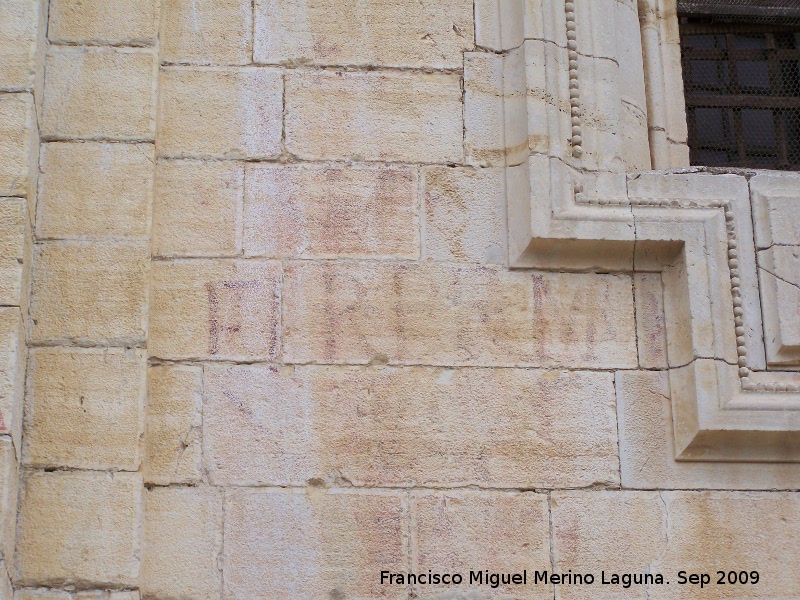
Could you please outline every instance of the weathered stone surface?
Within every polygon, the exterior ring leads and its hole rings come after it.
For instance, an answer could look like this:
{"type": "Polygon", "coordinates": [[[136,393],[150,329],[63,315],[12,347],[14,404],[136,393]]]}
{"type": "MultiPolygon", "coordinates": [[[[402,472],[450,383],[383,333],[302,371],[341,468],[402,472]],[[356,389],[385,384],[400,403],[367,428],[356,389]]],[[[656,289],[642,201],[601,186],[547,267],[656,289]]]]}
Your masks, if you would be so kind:
{"type": "Polygon", "coordinates": [[[100,242],[46,242],[34,248],[33,283],[30,312],[32,320],[31,337],[34,341],[57,340],[74,340],[136,344],[145,339],[145,314],[148,260],[148,249],[142,245],[100,242]]]}
{"type": "Polygon", "coordinates": [[[16,567],[18,573],[17,584],[21,586],[76,584],[95,587],[138,587],[140,554],[138,529],[142,514],[142,481],[140,475],[129,473],[74,472],[32,472],[25,477],[20,504],[16,567]]]}
{"type": "MultiPolygon", "coordinates": [[[[690,573],[719,570],[736,572],[758,570],[760,574],[759,584],[715,586],[706,592],[706,597],[742,599],[746,598],[775,599],[791,597],[796,594],[800,583],[799,559],[795,550],[800,534],[800,496],[796,493],[732,492],[672,492],[663,494],[666,548],[653,567],[654,572],[675,573],[682,569],[690,573]]],[[[677,586],[673,585],[651,589],[650,599],[694,598],[698,596],[695,586],[677,586]]]]}
{"type": "MultiPolygon", "coordinates": [[[[2,435],[0,439],[0,567],[5,562],[13,565],[14,549],[16,534],[16,519],[18,480],[18,466],[17,455],[14,444],[9,436],[2,435]]],[[[6,573],[0,569],[0,578],[6,573]]]]}
{"type": "Polygon", "coordinates": [[[56,589],[40,588],[28,588],[26,589],[18,589],[15,593],[14,600],[139,600],[139,591],[123,591],[93,590],[74,592],[69,592],[56,589]]]}
{"type": "Polygon", "coordinates": [[[20,304],[22,295],[25,224],[25,201],[20,199],[0,199],[0,305],[12,306],[20,304]]]}
{"type": "Polygon", "coordinates": [[[247,170],[244,236],[245,254],[272,257],[326,258],[370,256],[374,257],[419,258],[419,223],[416,172],[406,167],[337,166],[307,165],[250,165],[247,170]]]}
{"type": "Polygon", "coordinates": [[[176,483],[196,483],[200,477],[201,459],[200,432],[201,418],[202,368],[196,367],[153,366],[149,370],[149,394],[147,416],[146,456],[144,466],[145,483],[164,485],[176,483]]]}
{"type": "Polygon", "coordinates": [[[465,120],[464,135],[466,158],[467,163],[478,166],[504,166],[506,157],[504,99],[504,66],[506,58],[493,53],[475,52],[464,54],[464,116],[465,120]]]}
{"type": "Polygon", "coordinates": [[[153,263],[152,275],[149,352],[151,356],[173,359],[199,358],[237,360],[272,360],[277,356],[279,348],[280,316],[280,264],[268,261],[220,260],[193,260],[189,261],[153,263]]]}
{"type": "Polygon", "coordinates": [[[501,487],[587,486],[597,482],[617,482],[616,431],[612,380],[609,374],[501,369],[472,369],[456,370],[427,368],[299,367],[293,370],[261,365],[207,369],[204,405],[204,440],[206,465],[213,482],[222,485],[301,485],[309,479],[341,476],[361,486],[474,485],[501,487]]]}
{"type": "Polygon", "coordinates": [[[144,537],[144,554],[142,564],[142,593],[145,598],[177,599],[202,598],[218,598],[221,592],[222,582],[218,563],[221,559],[222,547],[222,526],[223,494],[221,490],[207,487],[171,487],[167,488],[154,488],[146,493],[144,537]]]}
{"type": "Polygon", "coordinates": [[[334,11],[329,3],[310,3],[304,0],[256,0],[256,30],[254,60],[261,63],[311,63],[321,65],[375,65],[397,67],[462,68],[462,52],[473,46],[473,8],[471,3],[460,0],[443,0],[433,3],[422,3],[411,0],[347,0],[337,3],[334,11]]]}
{"type": "Polygon", "coordinates": [[[453,590],[468,590],[488,598],[517,598],[552,599],[551,587],[546,585],[532,585],[533,571],[550,570],[549,517],[546,495],[530,493],[473,492],[424,492],[412,494],[411,503],[412,535],[412,573],[461,573],[465,580],[462,586],[414,586],[414,591],[421,597],[453,590]],[[528,573],[528,585],[501,585],[493,589],[488,584],[469,586],[469,572],[483,570],[492,573],[528,573]]]}
{"type": "Polygon", "coordinates": [[[765,465],[756,463],[678,462],[674,460],[673,420],[668,372],[627,372],[621,371],[616,374],[616,383],[622,487],[638,489],[667,489],[671,488],[700,489],[794,489],[800,476],[800,465],[790,463],[765,465]]]}
{"type": "Polygon", "coordinates": [[[425,228],[424,257],[432,260],[503,264],[505,260],[505,215],[504,172],[500,169],[482,169],[437,167],[424,170],[423,187],[425,194],[425,228]]]}
{"type": "Polygon", "coordinates": [[[510,365],[590,367],[595,368],[635,367],[637,363],[630,277],[618,275],[534,273],[514,273],[498,268],[427,264],[350,263],[293,263],[286,265],[284,300],[284,353],[289,362],[310,361],[364,363],[380,359],[392,363],[454,365],[510,365]]]}
{"type": "Polygon", "coordinates": [[[579,565],[582,572],[592,571],[598,576],[601,571],[623,573],[660,573],[671,585],[633,586],[624,590],[621,586],[560,586],[560,594],[565,598],[747,598],[790,598],[800,581],[793,549],[800,531],[800,501],[796,494],[748,492],[594,492],[555,492],[552,501],[556,569],[565,569],[579,565]],[[699,586],[678,585],[677,572],[715,574],[715,570],[760,571],[760,584],[713,586],[700,591],[699,586]]]}
{"type": "Polygon", "coordinates": [[[87,238],[91,239],[114,238],[145,240],[148,236],[149,207],[152,199],[154,150],[152,144],[95,143],[91,142],[75,143],[58,142],[45,144],[41,148],[36,230],[38,238],[87,238]]]}
{"type": "MultiPolygon", "coordinates": [[[[560,598],[607,598],[616,600],[627,598],[646,598],[645,586],[633,586],[626,589],[619,585],[600,585],[601,570],[607,573],[644,573],[659,559],[667,544],[662,500],[657,492],[613,492],[591,491],[587,492],[555,492],[551,498],[554,572],[592,573],[596,577],[593,585],[557,585],[560,598]]],[[[675,580],[671,587],[677,588],[677,571],[669,574],[675,580]]]]}
{"type": "Polygon", "coordinates": [[[10,570],[8,565],[2,560],[0,560],[0,600],[11,600],[14,596],[14,592],[10,578],[8,574],[10,570]]]}
{"type": "Polygon", "coordinates": [[[3,59],[0,63],[0,90],[31,90],[33,87],[38,26],[41,3],[37,0],[8,0],[0,6],[0,55],[3,59]]]}
{"type": "Polygon", "coordinates": [[[254,68],[204,70],[180,68],[167,68],[160,73],[160,126],[156,144],[159,155],[177,157],[256,158],[264,159],[277,157],[281,151],[282,104],[283,81],[279,69],[254,68]]]}
{"type": "Polygon", "coordinates": [[[51,0],[49,7],[49,24],[47,32],[49,41],[59,43],[96,43],[110,45],[152,45],[156,35],[159,0],[51,0]]]}
{"type": "Polygon", "coordinates": [[[634,288],[639,366],[645,369],[664,369],[668,368],[667,357],[666,328],[664,310],[663,287],[661,273],[635,273],[634,278],[634,288]]]}
{"type": "Polygon", "coordinates": [[[289,598],[307,600],[326,597],[347,598],[406,598],[405,586],[381,586],[377,574],[382,570],[404,572],[408,563],[405,536],[407,509],[402,495],[381,492],[351,493],[326,492],[321,488],[309,486],[308,490],[246,489],[232,491],[227,494],[225,513],[225,599],[244,600],[254,598],[289,598]]]}
{"type": "Polygon", "coordinates": [[[161,160],[157,168],[155,199],[153,209],[153,253],[157,256],[232,256],[241,252],[241,227],[244,186],[244,167],[235,163],[174,160],[161,160]]]}
{"type": "Polygon", "coordinates": [[[145,365],[143,353],[118,349],[91,350],[87,349],[42,348],[31,351],[28,375],[28,393],[26,397],[24,450],[23,461],[29,465],[43,467],[66,467],[101,470],[106,469],[134,471],[138,469],[140,457],[139,445],[143,431],[145,391],[145,365]]]}
{"type": "Polygon", "coordinates": [[[160,36],[160,56],[162,61],[186,64],[216,65],[229,64],[250,64],[252,49],[252,0],[161,0],[162,26],[160,36]]]}
{"type": "Polygon", "coordinates": [[[762,272],[762,284],[772,285],[774,289],[774,296],[770,296],[774,301],[774,306],[768,306],[771,313],[765,317],[765,321],[774,323],[773,331],[779,332],[781,345],[796,347],[800,346],[800,246],[775,246],[759,253],[759,267],[762,272]]]}
{"type": "Polygon", "coordinates": [[[20,448],[22,425],[22,408],[24,389],[25,357],[25,339],[24,326],[20,310],[14,306],[9,308],[0,308],[0,435],[9,435],[13,438],[17,448],[20,448]]]}
{"type": "Polygon", "coordinates": [[[154,52],[126,49],[63,47],[50,47],[46,58],[42,126],[42,135],[57,137],[133,139],[152,139],[155,131],[154,109],[155,105],[153,78],[156,62],[154,52]]]}
{"type": "Polygon", "coordinates": [[[30,169],[29,162],[33,153],[36,122],[33,98],[31,94],[15,93],[17,94],[0,94],[0,155],[3,159],[0,163],[0,196],[24,196],[28,188],[30,177],[30,169]]]}
{"type": "Polygon", "coordinates": [[[392,72],[369,72],[295,71],[286,76],[286,146],[290,152],[304,159],[356,159],[429,163],[445,163],[460,162],[463,157],[462,139],[463,133],[460,78],[457,74],[392,72]]]}

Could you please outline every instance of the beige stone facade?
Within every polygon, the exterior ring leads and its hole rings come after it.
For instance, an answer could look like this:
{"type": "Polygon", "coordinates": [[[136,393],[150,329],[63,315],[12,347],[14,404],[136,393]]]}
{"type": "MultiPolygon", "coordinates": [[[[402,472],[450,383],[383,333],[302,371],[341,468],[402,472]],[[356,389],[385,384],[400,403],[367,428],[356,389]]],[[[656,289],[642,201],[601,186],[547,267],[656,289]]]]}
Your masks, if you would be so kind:
{"type": "Polygon", "coordinates": [[[0,600],[357,600],[431,598],[800,598],[800,175],[774,172],[715,172],[689,167],[674,0],[0,0],[0,600]],[[528,573],[528,586],[382,584],[380,571],[423,573],[528,573]],[[601,573],[661,573],[670,585],[600,585],[601,573]],[[533,573],[595,573],[596,585],[533,584],[533,573]],[[760,573],[759,584],[716,585],[717,570],[760,573]],[[680,585],[678,571],[712,574],[714,585],[680,585]]]}

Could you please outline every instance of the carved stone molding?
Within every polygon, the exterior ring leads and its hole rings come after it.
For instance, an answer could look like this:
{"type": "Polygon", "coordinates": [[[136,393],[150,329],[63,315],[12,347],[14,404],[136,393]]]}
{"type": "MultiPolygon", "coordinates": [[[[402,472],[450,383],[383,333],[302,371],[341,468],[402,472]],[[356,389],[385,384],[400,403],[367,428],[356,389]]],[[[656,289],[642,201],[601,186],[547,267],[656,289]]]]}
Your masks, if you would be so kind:
{"type": "Polygon", "coordinates": [[[797,175],[765,172],[728,172],[699,168],[663,169],[682,164],[688,155],[677,119],[683,104],[663,101],[682,93],[675,83],[677,19],[672,0],[532,0],[476,3],[479,44],[495,52],[502,65],[502,89],[496,92],[503,105],[510,267],[576,271],[639,271],[660,273],[664,284],[668,356],[677,460],[800,462],[800,373],[793,372],[800,364],[800,295],[800,210],[800,179],[797,175]]]}

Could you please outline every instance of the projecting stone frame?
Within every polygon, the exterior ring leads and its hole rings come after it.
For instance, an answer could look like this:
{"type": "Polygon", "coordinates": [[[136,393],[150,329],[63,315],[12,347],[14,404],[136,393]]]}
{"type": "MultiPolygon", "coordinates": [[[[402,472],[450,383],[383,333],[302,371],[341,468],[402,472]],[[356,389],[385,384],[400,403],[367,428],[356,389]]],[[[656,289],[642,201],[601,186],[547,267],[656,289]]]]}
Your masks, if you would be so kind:
{"type": "Polygon", "coordinates": [[[501,98],[508,212],[508,263],[510,267],[576,271],[660,272],[663,282],[669,373],[672,401],[675,459],[682,461],[800,462],[800,344],[798,340],[798,284],[775,270],[780,261],[785,276],[800,247],[800,214],[790,208],[800,203],[800,175],[765,171],[732,172],[688,167],[676,4],[674,0],[503,0],[476,3],[477,44],[496,53],[503,74],[497,96],[501,98]]]}

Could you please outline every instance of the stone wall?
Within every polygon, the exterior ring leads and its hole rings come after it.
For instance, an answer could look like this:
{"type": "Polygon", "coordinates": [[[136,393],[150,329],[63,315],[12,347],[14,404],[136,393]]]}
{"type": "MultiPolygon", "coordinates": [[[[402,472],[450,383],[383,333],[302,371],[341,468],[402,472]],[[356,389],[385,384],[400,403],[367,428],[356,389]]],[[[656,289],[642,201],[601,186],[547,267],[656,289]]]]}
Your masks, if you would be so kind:
{"type": "MultiPolygon", "coordinates": [[[[380,585],[380,571],[505,571],[663,573],[672,586],[553,586],[457,588],[478,598],[796,598],[800,592],[800,465],[790,462],[677,462],[669,369],[679,365],[668,344],[664,276],[654,269],[509,268],[509,231],[519,224],[509,208],[516,155],[531,155],[533,195],[548,196],[556,186],[536,187],[538,157],[580,158],[592,178],[655,167],[648,122],[637,3],[626,0],[583,1],[576,28],[598,22],[596,46],[615,50],[582,54],[584,119],[574,133],[569,106],[531,83],[548,73],[570,88],[570,1],[526,0],[522,20],[503,22],[505,0],[331,0],[7,0],[0,5],[0,86],[0,518],[0,600],[43,600],[411,598],[455,593],[451,587],[380,585]],[[713,572],[720,568],[761,572],[760,585],[703,589],[677,585],[677,571],[713,572]],[[544,35],[553,6],[567,19],[563,39],[544,35]],[[522,128],[507,128],[515,100],[530,105],[522,128]],[[566,139],[545,124],[553,114],[575,134],[566,139]],[[527,73],[522,91],[512,86],[514,68],[527,73]]],[[[686,154],[681,140],[665,139],[673,163],[686,154]]]]}

